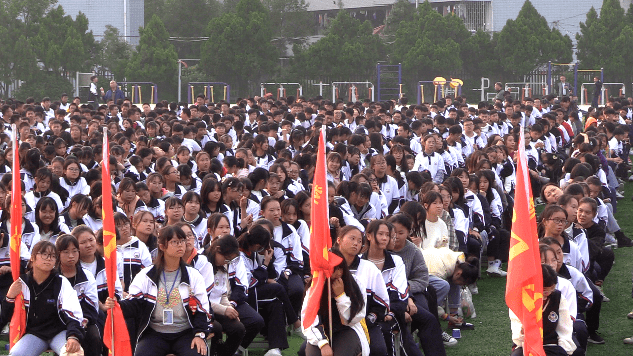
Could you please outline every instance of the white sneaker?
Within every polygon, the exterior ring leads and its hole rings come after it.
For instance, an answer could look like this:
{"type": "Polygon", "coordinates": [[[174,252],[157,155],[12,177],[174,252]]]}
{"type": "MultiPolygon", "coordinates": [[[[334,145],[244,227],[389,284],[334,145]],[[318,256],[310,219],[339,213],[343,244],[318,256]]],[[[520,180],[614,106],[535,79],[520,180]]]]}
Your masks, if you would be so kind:
{"type": "Polygon", "coordinates": [[[476,283],[474,283],[469,285],[468,284],[469,291],[470,289],[471,294],[476,295],[478,294],[478,287],[476,283]]]}
{"type": "Polygon", "coordinates": [[[444,346],[448,347],[457,345],[458,341],[453,337],[446,332],[442,332],[442,338],[444,345],[444,346]]]}
{"type": "Polygon", "coordinates": [[[264,356],[282,356],[280,349],[276,348],[275,348],[267,351],[264,356]]]}
{"type": "Polygon", "coordinates": [[[508,273],[502,270],[501,269],[501,262],[500,260],[496,260],[491,263],[489,263],[489,266],[487,270],[487,273],[491,275],[501,277],[505,277],[508,273]]]}

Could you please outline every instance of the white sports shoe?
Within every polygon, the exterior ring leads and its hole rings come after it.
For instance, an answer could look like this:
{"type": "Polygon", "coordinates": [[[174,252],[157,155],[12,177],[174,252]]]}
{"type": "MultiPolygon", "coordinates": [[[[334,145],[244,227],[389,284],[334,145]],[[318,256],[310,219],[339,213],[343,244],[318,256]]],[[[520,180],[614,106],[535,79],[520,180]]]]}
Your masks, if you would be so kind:
{"type": "Polygon", "coordinates": [[[446,331],[442,332],[442,338],[444,345],[444,346],[448,347],[452,346],[457,345],[458,341],[453,337],[446,332],[444,332],[446,331]]]}
{"type": "Polygon", "coordinates": [[[264,356],[282,356],[280,349],[276,348],[275,348],[267,351],[264,356]]]}

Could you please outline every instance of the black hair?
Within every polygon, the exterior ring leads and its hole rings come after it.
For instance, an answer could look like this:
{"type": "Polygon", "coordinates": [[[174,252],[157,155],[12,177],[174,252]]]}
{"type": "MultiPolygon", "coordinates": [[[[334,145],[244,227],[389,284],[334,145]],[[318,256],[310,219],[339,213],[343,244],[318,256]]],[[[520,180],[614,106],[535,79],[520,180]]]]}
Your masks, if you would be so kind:
{"type": "MultiPolygon", "coordinates": [[[[341,269],[342,273],[341,279],[343,283],[345,294],[350,298],[351,304],[349,317],[347,321],[349,323],[359,312],[365,308],[365,302],[363,293],[360,289],[348,267],[346,262],[341,252],[334,248],[331,252],[339,257],[343,260],[333,269],[341,269]]],[[[323,292],[321,296],[321,301],[318,314],[321,321],[322,321],[325,329],[329,328],[328,296],[328,293],[323,292]]]]}

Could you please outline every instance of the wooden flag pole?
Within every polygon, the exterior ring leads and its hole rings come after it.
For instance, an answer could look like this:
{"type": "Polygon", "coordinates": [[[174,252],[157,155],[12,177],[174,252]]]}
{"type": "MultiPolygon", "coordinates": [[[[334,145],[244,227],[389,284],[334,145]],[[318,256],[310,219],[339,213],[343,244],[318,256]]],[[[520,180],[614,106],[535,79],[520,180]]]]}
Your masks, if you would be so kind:
{"type": "Polygon", "coordinates": [[[332,305],[331,298],[332,300],[331,287],[331,278],[329,277],[327,278],[328,292],[328,303],[329,323],[329,342],[331,347],[333,345],[332,334],[332,305]]]}
{"type": "Polygon", "coordinates": [[[111,310],[110,308],[111,326],[111,330],[112,334],[111,341],[111,355],[114,356],[115,356],[115,350],[114,343],[115,345],[114,339],[115,341],[114,326],[114,312],[113,307],[111,310]]]}

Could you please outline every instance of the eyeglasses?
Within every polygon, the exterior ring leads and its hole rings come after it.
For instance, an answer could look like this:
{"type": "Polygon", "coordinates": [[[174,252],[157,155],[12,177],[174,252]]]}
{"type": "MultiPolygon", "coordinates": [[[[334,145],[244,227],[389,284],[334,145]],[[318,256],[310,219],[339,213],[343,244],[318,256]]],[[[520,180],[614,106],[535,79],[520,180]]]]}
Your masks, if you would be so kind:
{"type": "Polygon", "coordinates": [[[173,240],[169,241],[169,244],[175,247],[183,245],[185,245],[186,241],[187,240],[175,239],[171,239],[173,240]]]}
{"type": "Polygon", "coordinates": [[[56,260],[56,258],[57,258],[55,254],[47,253],[37,253],[43,258],[41,259],[48,260],[56,260]]]}
{"type": "Polygon", "coordinates": [[[68,171],[73,172],[78,172],[81,170],[78,168],[67,168],[68,171]]]}
{"type": "Polygon", "coordinates": [[[564,219],[549,219],[549,221],[551,221],[557,224],[564,224],[568,221],[564,219]]]}

